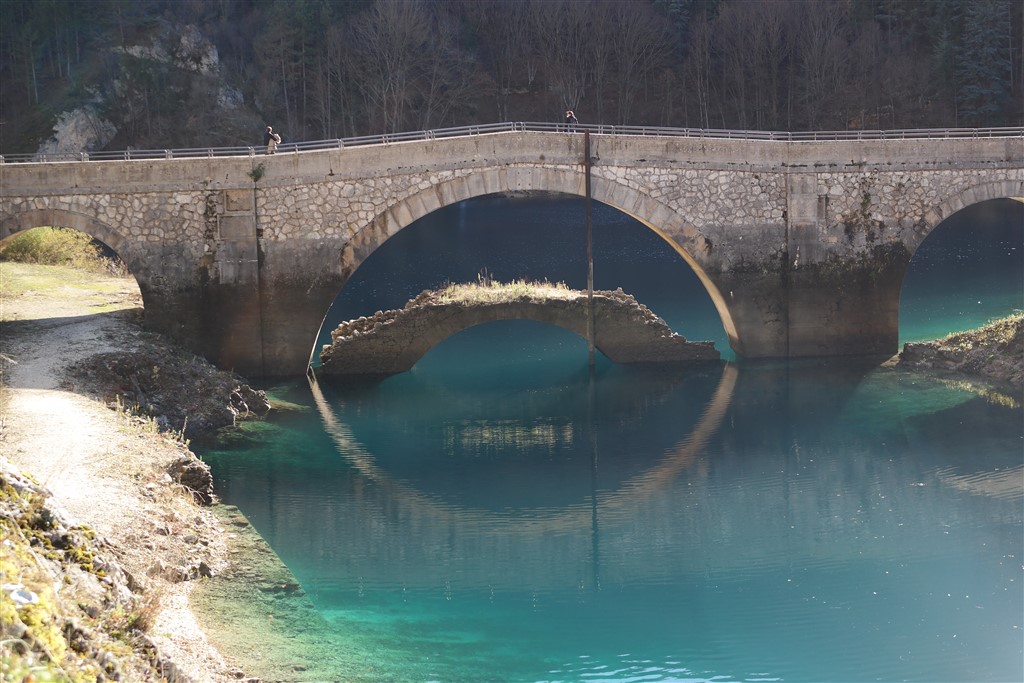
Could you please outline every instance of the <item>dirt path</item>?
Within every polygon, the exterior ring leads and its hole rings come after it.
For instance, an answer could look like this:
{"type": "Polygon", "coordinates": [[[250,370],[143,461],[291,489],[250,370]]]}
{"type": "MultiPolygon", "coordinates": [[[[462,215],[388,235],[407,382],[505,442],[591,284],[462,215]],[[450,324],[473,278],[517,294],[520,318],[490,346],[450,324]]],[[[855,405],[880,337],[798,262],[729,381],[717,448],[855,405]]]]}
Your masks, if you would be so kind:
{"type": "Polygon", "coordinates": [[[0,454],[49,489],[73,519],[98,531],[109,543],[120,564],[148,594],[157,596],[160,608],[149,635],[161,651],[184,674],[197,681],[240,680],[242,672],[230,666],[208,642],[188,606],[193,581],[181,580],[182,574],[199,561],[217,569],[226,565],[225,533],[210,510],[196,506],[166,475],[166,467],[184,454],[186,446],[90,396],[87,388],[66,384],[62,369],[72,362],[96,353],[132,349],[140,334],[137,322],[142,304],[134,280],[105,278],[101,286],[88,282],[61,283],[59,271],[0,262],[0,366],[4,372],[0,395],[0,454]],[[35,276],[46,281],[34,290],[35,276]]]}

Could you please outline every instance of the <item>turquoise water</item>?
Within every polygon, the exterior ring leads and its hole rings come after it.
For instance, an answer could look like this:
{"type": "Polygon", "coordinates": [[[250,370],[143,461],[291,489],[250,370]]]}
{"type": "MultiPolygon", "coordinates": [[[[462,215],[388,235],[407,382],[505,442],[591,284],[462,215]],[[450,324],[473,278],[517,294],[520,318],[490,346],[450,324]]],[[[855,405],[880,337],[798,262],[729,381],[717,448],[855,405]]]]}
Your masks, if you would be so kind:
{"type": "MultiPolygon", "coordinates": [[[[298,673],[294,680],[437,681],[1018,681],[1024,678],[1024,417],[1019,397],[991,401],[939,382],[855,361],[729,364],[688,371],[625,368],[602,359],[590,371],[585,342],[562,330],[524,320],[475,327],[435,347],[411,372],[368,385],[310,384],[302,378],[267,388],[290,407],[248,427],[242,441],[204,451],[225,502],[237,504],[291,570],[326,621],[318,641],[335,643],[346,664],[311,662],[308,671],[332,671],[330,677],[298,673]]],[[[501,280],[522,277],[586,283],[574,202],[484,199],[445,210],[393,238],[352,279],[330,315],[339,319],[401,305],[418,291],[444,281],[474,279],[483,268],[501,280]],[[538,230],[548,248],[536,250],[538,230]]],[[[998,203],[945,226],[908,274],[901,305],[901,337],[910,340],[971,327],[1024,306],[1024,215],[1013,205],[998,203]]],[[[690,339],[711,339],[726,353],[724,334],[695,277],[641,227],[603,207],[595,215],[595,276],[597,288],[624,287],[690,339]]]]}

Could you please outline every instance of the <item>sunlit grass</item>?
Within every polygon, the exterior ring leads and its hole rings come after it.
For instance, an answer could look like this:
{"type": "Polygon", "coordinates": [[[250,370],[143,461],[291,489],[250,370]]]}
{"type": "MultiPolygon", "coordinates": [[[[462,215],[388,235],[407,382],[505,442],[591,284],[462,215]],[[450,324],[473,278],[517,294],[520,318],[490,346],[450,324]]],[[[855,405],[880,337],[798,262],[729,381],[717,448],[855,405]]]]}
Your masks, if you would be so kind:
{"type": "Polygon", "coordinates": [[[54,301],[60,300],[80,302],[89,308],[91,313],[101,313],[141,306],[141,297],[136,281],[130,276],[116,276],[101,272],[87,271],[65,266],[0,261],[0,320],[35,318],[30,311],[25,311],[25,306],[32,308],[32,302],[38,299],[54,301]],[[12,311],[17,300],[22,300],[21,311],[16,316],[12,311]]]}
{"type": "Polygon", "coordinates": [[[1024,311],[1017,311],[1010,315],[994,320],[976,329],[953,333],[938,341],[941,345],[953,347],[962,350],[969,350],[975,347],[997,346],[1007,344],[1012,340],[1021,326],[1024,322],[1024,311]]]}
{"type": "Polygon", "coordinates": [[[484,276],[479,276],[477,282],[467,283],[451,283],[436,291],[434,299],[440,303],[499,303],[525,299],[570,299],[578,295],[577,291],[569,288],[565,283],[560,282],[515,280],[507,283],[503,283],[484,276]]]}
{"type": "Polygon", "coordinates": [[[124,264],[117,258],[106,255],[101,244],[85,233],[70,229],[58,227],[38,227],[14,235],[0,249],[0,261],[66,266],[85,271],[121,275],[125,274],[124,264]]]}

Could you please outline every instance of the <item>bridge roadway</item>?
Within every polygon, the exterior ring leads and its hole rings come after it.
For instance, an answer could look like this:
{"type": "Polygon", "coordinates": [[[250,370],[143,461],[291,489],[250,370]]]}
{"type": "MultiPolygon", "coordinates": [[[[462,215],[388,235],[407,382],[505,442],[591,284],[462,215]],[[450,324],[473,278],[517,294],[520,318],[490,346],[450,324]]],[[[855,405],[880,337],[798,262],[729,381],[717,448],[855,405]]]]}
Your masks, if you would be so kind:
{"type": "MultiPolygon", "coordinates": [[[[160,158],[18,163],[0,163],[0,242],[25,229],[54,225],[82,230],[114,248],[136,278],[144,300],[146,324],[221,365],[253,377],[304,373],[321,320],[350,275],[389,238],[429,212],[466,199],[492,193],[542,191],[585,195],[584,136],[540,124],[499,124],[455,131],[306,145],[268,157],[242,149],[160,153],[160,158]]],[[[742,358],[891,354],[897,352],[900,287],[913,252],[944,218],[971,204],[997,198],[1024,198],[1024,128],[977,131],[898,131],[859,134],[783,134],[593,128],[591,133],[592,197],[636,218],[660,236],[700,278],[719,314],[733,350],[742,358]]]]}

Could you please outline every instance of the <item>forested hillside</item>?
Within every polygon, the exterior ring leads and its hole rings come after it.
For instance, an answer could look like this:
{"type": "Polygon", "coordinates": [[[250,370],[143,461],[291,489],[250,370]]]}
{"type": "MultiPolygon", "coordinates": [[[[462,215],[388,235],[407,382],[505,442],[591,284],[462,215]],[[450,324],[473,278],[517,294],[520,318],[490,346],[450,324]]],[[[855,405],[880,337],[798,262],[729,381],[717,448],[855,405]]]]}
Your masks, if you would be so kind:
{"type": "Polygon", "coordinates": [[[272,124],[290,142],[508,120],[559,120],[565,109],[574,109],[583,123],[787,130],[1021,125],[1024,120],[1024,63],[1021,0],[4,0],[0,34],[0,153],[35,152],[58,125],[79,131],[76,145],[109,149],[258,144],[264,124],[272,124]]]}

